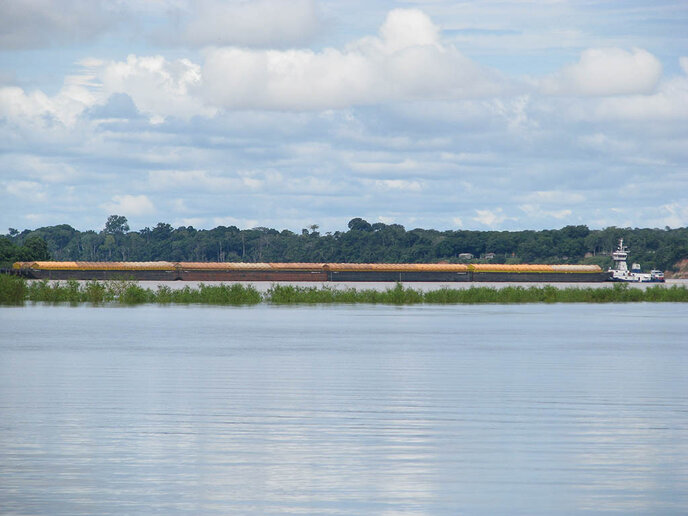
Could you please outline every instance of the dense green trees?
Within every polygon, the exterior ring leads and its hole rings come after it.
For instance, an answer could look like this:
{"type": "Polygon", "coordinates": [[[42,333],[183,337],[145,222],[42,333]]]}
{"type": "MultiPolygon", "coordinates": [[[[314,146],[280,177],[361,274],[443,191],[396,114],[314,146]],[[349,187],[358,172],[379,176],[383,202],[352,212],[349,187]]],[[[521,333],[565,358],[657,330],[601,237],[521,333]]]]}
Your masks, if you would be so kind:
{"type": "Polygon", "coordinates": [[[56,260],[206,261],[363,262],[458,262],[460,253],[470,253],[478,260],[490,260],[496,263],[596,263],[606,267],[611,264],[610,253],[616,247],[619,238],[623,238],[631,250],[630,260],[641,263],[644,269],[657,268],[669,271],[679,259],[688,258],[688,228],[670,229],[639,229],[610,227],[602,230],[590,230],[586,225],[568,226],[557,230],[527,231],[440,231],[428,229],[407,230],[399,224],[370,223],[358,217],[349,221],[347,231],[321,234],[317,225],[313,224],[299,233],[262,227],[242,230],[234,226],[221,226],[208,230],[198,230],[190,226],[174,228],[169,224],[161,222],[152,228],[130,231],[127,218],[111,214],[102,231],[78,231],[66,224],[19,232],[12,230],[4,237],[0,237],[0,261],[45,259],[49,254],[56,260]]]}
{"type": "Polygon", "coordinates": [[[0,236],[0,267],[9,267],[14,261],[45,260],[50,260],[51,258],[46,241],[38,235],[29,234],[23,241],[21,245],[15,244],[10,237],[6,237],[0,236]]]}

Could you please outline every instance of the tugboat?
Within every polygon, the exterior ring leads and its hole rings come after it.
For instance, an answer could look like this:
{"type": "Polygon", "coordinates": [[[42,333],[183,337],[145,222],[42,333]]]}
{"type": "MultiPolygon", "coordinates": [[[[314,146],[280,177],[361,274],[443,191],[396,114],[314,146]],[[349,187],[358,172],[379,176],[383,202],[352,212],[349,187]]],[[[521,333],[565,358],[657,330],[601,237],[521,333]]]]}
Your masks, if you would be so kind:
{"type": "Polygon", "coordinates": [[[614,267],[609,269],[610,276],[609,280],[617,282],[650,282],[663,283],[665,280],[663,271],[658,270],[653,270],[649,273],[643,273],[639,264],[633,263],[629,271],[626,261],[628,254],[628,248],[623,245],[623,239],[620,239],[617,250],[612,253],[612,257],[614,261],[614,267]]]}

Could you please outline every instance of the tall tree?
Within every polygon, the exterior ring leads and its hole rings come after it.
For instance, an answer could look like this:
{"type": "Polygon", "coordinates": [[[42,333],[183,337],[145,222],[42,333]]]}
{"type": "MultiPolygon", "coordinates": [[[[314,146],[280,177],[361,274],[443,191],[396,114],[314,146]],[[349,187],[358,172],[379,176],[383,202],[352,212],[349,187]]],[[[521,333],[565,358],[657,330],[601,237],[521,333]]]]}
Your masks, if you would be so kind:
{"type": "Polygon", "coordinates": [[[127,221],[126,217],[119,215],[110,215],[107,220],[105,226],[104,231],[106,234],[110,234],[114,235],[119,234],[123,234],[129,231],[130,228],[127,221]]]}

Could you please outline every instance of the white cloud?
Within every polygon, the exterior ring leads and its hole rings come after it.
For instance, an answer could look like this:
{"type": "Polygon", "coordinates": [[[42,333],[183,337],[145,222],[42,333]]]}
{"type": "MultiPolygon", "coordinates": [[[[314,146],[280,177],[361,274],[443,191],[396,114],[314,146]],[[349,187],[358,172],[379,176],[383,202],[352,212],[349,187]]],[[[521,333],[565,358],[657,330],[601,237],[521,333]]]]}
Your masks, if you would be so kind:
{"type": "Polygon", "coordinates": [[[232,2],[213,0],[198,0],[192,4],[193,11],[191,20],[185,28],[183,38],[188,43],[198,46],[219,46],[230,45],[245,46],[278,47],[303,43],[315,34],[319,26],[318,14],[314,0],[259,0],[232,2]]]}
{"type": "Polygon", "coordinates": [[[374,174],[387,172],[400,173],[406,173],[418,170],[420,165],[418,162],[412,159],[407,158],[401,161],[392,162],[380,161],[359,161],[350,163],[350,167],[354,170],[368,174],[374,174]]]}
{"type": "Polygon", "coordinates": [[[379,31],[379,38],[366,38],[352,45],[352,49],[379,52],[390,55],[400,51],[419,46],[433,46],[441,48],[439,44],[440,30],[423,11],[416,9],[397,9],[390,11],[379,31]]]}
{"type": "Polygon", "coordinates": [[[523,196],[522,199],[527,202],[534,203],[563,204],[576,204],[585,201],[585,196],[579,193],[569,191],[555,190],[550,190],[548,191],[535,191],[523,196]]]}
{"type": "Polygon", "coordinates": [[[651,222],[654,227],[660,227],[667,226],[675,228],[688,226],[688,204],[671,203],[662,206],[661,208],[664,214],[651,222]]]}
{"type": "Polygon", "coordinates": [[[385,191],[386,190],[397,190],[411,192],[420,192],[423,188],[423,183],[419,181],[413,181],[407,180],[396,179],[392,180],[375,180],[373,183],[376,189],[385,191]]]}
{"type": "Polygon", "coordinates": [[[34,181],[15,180],[13,181],[9,181],[5,183],[5,191],[11,195],[15,196],[25,201],[38,202],[44,201],[47,197],[47,195],[42,184],[34,181]]]}
{"type": "Polygon", "coordinates": [[[227,192],[257,189],[263,185],[264,181],[255,177],[251,174],[242,171],[235,176],[225,176],[210,173],[204,170],[154,170],[149,172],[148,176],[150,188],[158,190],[203,190],[217,192],[227,192]]]}
{"type": "Polygon", "coordinates": [[[100,65],[94,72],[99,78],[104,99],[115,93],[124,93],[130,96],[140,111],[151,116],[153,121],[159,122],[163,117],[172,116],[188,119],[196,115],[211,116],[215,113],[215,109],[205,106],[203,100],[196,94],[202,83],[200,66],[187,59],[181,59],[170,61],[161,56],[141,57],[130,54],[125,62],[111,62],[100,65]]]}
{"type": "Polygon", "coordinates": [[[79,61],[80,73],[66,77],[61,92],[51,97],[39,91],[28,93],[17,86],[0,89],[0,114],[35,121],[47,114],[65,125],[72,125],[85,109],[95,105],[104,105],[113,94],[127,94],[139,110],[155,125],[172,116],[186,120],[196,116],[213,117],[219,108],[237,109],[320,110],[404,100],[484,97],[496,94],[502,87],[502,79],[463,56],[457,49],[440,41],[438,29],[422,11],[397,9],[390,12],[377,37],[368,37],[356,42],[344,50],[329,48],[317,52],[309,49],[273,50],[253,50],[236,47],[213,48],[207,51],[202,66],[186,58],[171,60],[161,56],[145,56],[129,55],[125,61],[106,61],[90,57],[79,61]]]}
{"type": "Polygon", "coordinates": [[[203,68],[204,89],[209,101],[215,105],[230,108],[258,108],[296,110],[317,110],[417,98],[446,98],[479,97],[495,94],[500,88],[498,79],[465,57],[456,48],[440,43],[438,29],[422,11],[397,9],[390,12],[377,37],[365,38],[351,45],[344,51],[328,48],[318,52],[310,50],[264,51],[235,48],[221,48],[208,51],[203,68]]]}
{"type": "Polygon", "coordinates": [[[688,120],[688,58],[681,58],[681,66],[685,74],[662,82],[655,93],[651,95],[636,95],[624,97],[615,97],[602,99],[592,114],[594,118],[603,119],[640,121],[647,120],[688,120]]]}
{"type": "Polygon", "coordinates": [[[107,62],[95,59],[83,59],[78,64],[83,68],[79,74],[67,76],[61,90],[51,97],[40,91],[28,93],[21,88],[12,86],[0,88],[0,115],[24,124],[46,127],[53,121],[58,121],[64,126],[73,126],[86,109],[96,105],[105,105],[111,95],[123,93],[129,96],[140,112],[147,115],[152,123],[160,123],[167,117],[172,116],[187,120],[194,116],[213,116],[217,110],[204,104],[203,100],[197,93],[202,82],[200,66],[186,59],[181,59],[170,61],[161,56],[142,57],[131,55],[124,61],[107,62]]]}
{"type": "Polygon", "coordinates": [[[486,209],[482,210],[478,209],[475,210],[476,216],[472,219],[479,223],[489,227],[494,227],[509,219],[503,212],[502,208],[498,208],[495,210],[490,210],[486,209]]]}
{"type": "Polygon", "coordinates": [[[40,91],[26,92],[21,88],[13,86],[0,88],[0,117],[5,117],[26,125],[38,127],[48,127],[53,122],[57,122],[65,126],[72,126],[86,107],[95,101],[94,97],[85,87],[66,84],[57,94],[51,97],[40,91]]]}
{"type": "Polygon", "coordinates": [[[193,217],[187,218],[175,219],[172,224],[174,227],[187,226],[202,227],[208,221],[202,217],[193,217]]]}
{"type": "Polygon", "coordinates": [[[634,49],[630,52],[619,48],[592,48],[584,51],[577,63],[569,65],[553,75],[546,78],[541,82],[541,88],[544,93],[550,95],[610,96],[615,95],[648,94],[654,91],[661,77],[662,71],[662,66],[658,59],[650,53],[642,49],[634,49]]]}
{"type": "Polygon", "coordinates": [[[542,209],[540,205],[534,204],[524,204],[519,206],[522,211],[533,218],[552,218],[560,220],[572,215],[573,211],[569,209],[551,210],[542,209]]]}
{"type": "Polygon", "coordinates": [[[112,197],[112,201],[104,204],[103,207],[108,213],[114,213],[129,216],[134,216],[151,214],[155,212],[155,207],[149,198],[145,195],[117,195],[112,197]]]}
{"type": "Polygon", "coordinates": [[[214,217],[213,222],[214,226],[235,226],[241,229],[253,228],[259,226],[259,221],[256,219],[245,219],[228,216],[222,217],[214,217]]]}

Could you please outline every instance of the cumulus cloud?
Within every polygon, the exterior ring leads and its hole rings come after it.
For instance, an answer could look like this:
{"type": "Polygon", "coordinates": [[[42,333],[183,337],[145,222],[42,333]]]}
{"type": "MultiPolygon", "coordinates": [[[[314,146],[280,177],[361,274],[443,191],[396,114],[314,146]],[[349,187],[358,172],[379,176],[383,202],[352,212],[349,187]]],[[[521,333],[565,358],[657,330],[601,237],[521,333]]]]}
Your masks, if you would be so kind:
{"type": "Polygon", "coordinates": [[[423,12],[415,9],[397,9],[389,13],[377,36],[361,39],[343,50],[328,48],[318,52],[310,50],[262,51],[237,48],[219,48],[208,51],[203,68],[204,88],[207,97],[213,104],[227,108],[259,108],[297,110],[313,110],[345,107],[355,105],[421,98],[447,98],[480,97],[497,93],[500,87],[498,78],[462,55],[455,47],[443,44],[439,37],[439,30],[423,12]]]}
{"type": "Polygon", "coordinates": [[[135,216],[151,214],[155,212],[154,206],[151,200],[145,195],[117,195],[112,197],[112,201],[104,204],[103,207],[108,213],[118,213],[127,216],[135,216]]]}
{"type": "Polygon", "coordinates": [[[212,117],[220,109],[323,110],[370,104],[419,99],[450,99],[489,96],[500,91],[502,80],[463,56],[455,47],[441,43],[439,29],[421,10],[399,9],[390,12],[377,37],[363,38],[343,50],[328,48],[317,52],[309,49],[259,50],[234,47],[215,48],[207,51],[202,66],[186,58],[172,60],[159,56],[129,55],[125,61],[82,60],[80,73],[67,77],[61,92],[51,97],[39,91],[30,93],[18,87],[0,88],[0,114],[6,113],[13,117],[36,118],[47,114],[68,126],[87,109],[107,104],[112,95],[128,95],[137,110],[129,109],[129,114],[142,113],[153,123],[160,123],[170,116],[187,120],[195,116],[212,117]]]}
{"type": "Polygon", "coordinates": [[[558,72],[544,79],[541,83],[541,89],[547,95],[602,96],[641,94],[649,94],[655,89],[661,77],[662,71],[662,66],[658,59],[650,53],[642,49],[635,49],[628,51],[618,48],[592,48],[584,51],[578,62],[567,66],[558,72]]]}
{"type": "Polygon", "coordinates": [[[123,17],[117,10],[117,4],[103,0],[60,0],[59,4],[52,0],[3,0],[0,4],[0,49],[12,49],[35,48],[53,45],[70,44],[95,38],[119,22],[123,17]]]}
{"type": "Polygon", "coordinates": [[[5,191],[9,194],[20,198],[25,201],[35,202],[44,201],[46,198],[46,193],[42,184],[34,181],[16,180],[5,182],[5,191]]]}
{"type": "Polygon", "coordinates": [[[659,86],[656,92],[650,95],[633,95],[622,97],[603,98],[591,114],[596,118],[605,119],[638,121],[649,120],[688,120],[688,58],[683,57],[680,61],[684,74],[664,81],[659,86]]]}
{"type": "Polygon", "coordinates": [[[167,116],[174,116],[186,119],[196,115],[211,116],[216,110],[206,106],[196,93],[202,82],[200,66],[187,59],[168,60],[161,56],[140,56],[130,55],[125,62],[92,63],[92,67],[101,84],[102,93],[106,98],[115,93],[125,93],[133,100],[138,110],[151,116],[154,122],[158,122],[167,116]]]}
{"type": "Polygon", "coordinates": [[[58,93],[51,97],[40,91],[27,92],[21,88],[14,86],[0,88],[0,116],[28,125],[39,126],[45,126],[55,122],[65,126],[73,125],[85,108],[95,102],[95,97],[85,88],[75,85],[66,85],[58,93]]]}
{"type": "Polygon", "coordinates": [[[54,121],[66,126],[72,126],[87,109],[94,118],[109,116],[134,118],[139,116],[139,112],[147,116],[154,123],[160,123],[170,116],[187,120],[195,116],[213,116],[217,111],[216,107],[206,106],[197,91],[202,82],[200,66],[186,59],[168,60],[161,56],[140,56],[131,55],[124,61],[105,61],[89,59],[80,62],[82,69],[79,74],[67,76],[60,91],[51,97],[40,91],[28,92],[16,86],[0,87],[0,115],[12,120],[30,125],[45,125],[54,121]]]}
{"type": "Polygon", "coordinates": [[[490,227],[495,227],[502,223],[510,218],[506,216],[503,212],[502,208],[498,208],[494,210],[484,209],[476,209],[475,211],[476,215],[473,220],[483,225],[490,227]]]}
{"type": "Polygon", "coordinates": [[[243,1],[198,0],[192,4],[191,20],[184,29],[183,38],[187,43],[197,46],[242,46],[277,47],[290,46],[303,43],[309,39],[317,32],[319,25],[318,14],[314,0],[261,0],[243,1]]]}

